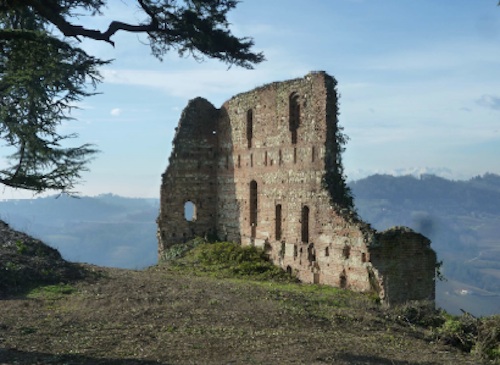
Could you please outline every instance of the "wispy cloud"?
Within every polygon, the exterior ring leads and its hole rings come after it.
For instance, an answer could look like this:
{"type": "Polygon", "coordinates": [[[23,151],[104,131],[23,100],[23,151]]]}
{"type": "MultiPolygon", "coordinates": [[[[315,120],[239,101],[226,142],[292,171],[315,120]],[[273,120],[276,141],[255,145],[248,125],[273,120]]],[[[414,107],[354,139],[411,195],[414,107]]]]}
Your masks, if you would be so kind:
{"type": "MultiPolygon", "coordinates": [[[[106,82],[114,84],[152,87],[158,89],[172,96],[186,98],[190,99],[196,96],[206,97],[216,104],[221,103],[231,96],[236,94],[244,90],[249,90],[280,78],[280,76],[285,79],[289,77],[290,70],[283,71],[282,75],[274,70],[268,70],[264,69],[254,70],[235,69],[227,70],[199,68],[199,70],[180,71],[172,72],[143,70],[121,69],[107,69],[102,72],[106,82]]],[[[302,76],[306,73],[305,69],[296,68],[297,77],[302,76]]]]}
{"type": "Polygon", "coordinates": [[[492,95],[488,95],[486,94],[481,96],[477,101],[476,99],[476,103],[481,106],[496,110],[500,110],[500,97],[492,95]]]}

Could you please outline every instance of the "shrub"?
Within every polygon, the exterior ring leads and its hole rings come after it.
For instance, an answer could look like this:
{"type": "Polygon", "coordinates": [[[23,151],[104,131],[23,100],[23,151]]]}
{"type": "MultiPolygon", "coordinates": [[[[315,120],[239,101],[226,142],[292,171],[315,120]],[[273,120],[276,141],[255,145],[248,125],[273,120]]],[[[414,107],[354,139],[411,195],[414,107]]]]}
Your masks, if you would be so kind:
{"type": "Polygon", "coordinates": [[[478,326],[479,320],[467,313],[458,317],[454,316],[450,316],[438,330],[438,336],[441,341],[445,343],[461,349],[463,351],[470,352],[474,346],[476,342],[478,334],[478,326]]]}
{"type": "Polygon", "coordinates": [[[474,347],[473,352],[479,355],[481,358],[491,360],[495,364],[500,364],[500,314],[495,316],[487,317],[481,319],[478,330],[477,342],[474,347]]]}
{"type": "Polygon", "coordinates": [[[428,328],[436,328],[440,327],[445,323],[446,319],[444,312],[436,309],[433,302],[425,301],[412,301],[399,306],[395,307],[390,310],[396,321],[401,323],[415,325],[428,328]]]}
{"type": "Polygon", "coordinates": [[[242,246],[234,243],[226,242],[218,242],[214,243],[209,243],[199,244],[191,250],[186,252],[184,259],[179,259],[177,263],[182,264],[190,263],[184,266],[190,270],[194,270],[211,273],[220,277],[233,277],[242,278],[244,277],[256,280],[293,281],[297,281],[295,278],[271,262],[264,250],[253,246],[242,246]]]}
{"type": "Polygon", "coordinates": [[[177,244],[173,245],[166,250],[165,250],[163,254],[162,261],[171,261],[185,256],[187,252],[191,250],[199,245],[208,242],[203,238],[197,237],[185,243],[177,244]]]}

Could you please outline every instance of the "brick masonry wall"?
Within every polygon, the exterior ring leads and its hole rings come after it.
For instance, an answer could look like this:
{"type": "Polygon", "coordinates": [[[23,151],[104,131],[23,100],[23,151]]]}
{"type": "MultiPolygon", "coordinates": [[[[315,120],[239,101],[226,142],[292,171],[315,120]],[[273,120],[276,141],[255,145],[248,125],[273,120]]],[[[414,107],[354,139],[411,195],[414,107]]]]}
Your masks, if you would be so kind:
{"type": "Polygon", "coordinates": [[[436,255],[430,246],[430,240],[406,227],[395,227],[386,231],[377,233],[371,249],[371,259],[373,266],[377,268],[379,278],[385,291],[384,295],[387,304],[403,302],[408,298],[414,298],[434,300],[435,296],[435,286],[434,282],[436,262],[436,255]]]}
{"type": "Polygon", "coordinates": [[[168,168],[163,175],[160,200],[160,213],[158,219],[159,255],[161,255],[165,248],[177,243],[182,243],[194,237],[208,235],[215,231],[217,197],[216,188],[216,148],[217,144],[216,125],[218,113],[217,109],[207,101],[200,97],[191,101],[183,112],[174,139],[168,168]],[[193,202],[195,209],[195,216],[193,220],[189,221],[185,219],[184,208],[186,202],[193,202]]]}
{"type": "Polygon", "coordinates": [[[163,177],[161,192],[161,209],[158,221],[159,251],[160,257],[165,248],[200,235],[215,233],[220,239],[264,247],[276,264],[295,274],[304,282],[318,283],[353,289],[357,291],[377,291],[384,301],[394,303],[412,299],[433,299],[435,255],[426,241],[413,237],[410,233],[387,235],[377,233],[344,206],[343,196],[335,196],[344,182],[339,174],[336,142],[337,118],[336,81],[324,72],[313,72],[300,79],[270,84],[233,97],[218,110],[205,100],[198,98],[189,103],[180,120],[169,166],[163,177]],[[183,206],[187,200],[196,204],[196,220],[186,222],[183,206]],[[401,280],[390,279],[400,270],[407,270],[401,280]],[[420,263],[409,259],[408,255],[418,255],[420,263]],[[411,270],[423,273],[412,279],[411,270]]]}

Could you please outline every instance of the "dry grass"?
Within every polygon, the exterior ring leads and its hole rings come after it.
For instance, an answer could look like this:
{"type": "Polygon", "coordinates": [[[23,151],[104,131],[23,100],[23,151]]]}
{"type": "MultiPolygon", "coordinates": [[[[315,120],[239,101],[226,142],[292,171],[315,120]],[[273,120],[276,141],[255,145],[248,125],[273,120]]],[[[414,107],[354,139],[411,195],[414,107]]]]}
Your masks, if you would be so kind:
{"type": "Polygon", "coordinates": [[[499,319],[479,323],[476,337],[484,337],[481,348],[476,346],[476,355],[466,354],[435,339],[463,339],[465,325],[454,318],[447,318],[425,307],[405,307],[384,311],[369,296],[325,286],[300,284],[265,261],[263,252],[224,243],[197,247],[188,252],[178,247],[171,255],[176,260],[142,271],[124,270],[69,264],[43,245],[4,227],[0,251],[0,271],[3,295],[0,299],[0,364],[63,364],[68,365],[131,364],[359,364],[384,365],[479,364],[477,355],[494,353],[499,340],[499,319]],[[431,326],[448,329],[441,333],[431,326]]]}
{"type": "Polygon", "coordinates": [[[268,364],[370,364],[383,365],[478,364],[476,359],[451,347],[429,342],[426,330],[397,323],[367,297],[331,288],[287,283],[255,282],[193,275],[166,265],[143,271],[134,271],[87,267],[99,274],[98,279],[86,280],[59,289],[55,286],[37,290],[21,297],[5,299],[0,302],[0,364],[268,364]]]}

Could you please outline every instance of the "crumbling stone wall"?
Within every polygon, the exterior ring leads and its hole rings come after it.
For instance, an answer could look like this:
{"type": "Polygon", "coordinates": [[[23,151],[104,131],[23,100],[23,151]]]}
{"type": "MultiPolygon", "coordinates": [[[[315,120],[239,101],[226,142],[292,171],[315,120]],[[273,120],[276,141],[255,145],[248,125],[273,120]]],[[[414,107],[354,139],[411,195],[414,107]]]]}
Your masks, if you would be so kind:
{"type": "Polygon", "coordinates": [[[434,299],[434,278],[436,258],[425,237],[408,229],[379,233],[358,218],[351,208],[351,201],[342,176],[338,138],[336,81],[324,72],[313,72],[300,79],[270,84],[235,96],[218,109],[202,98],[191,101],[182,114],[174,141],[169,165],[164,175],[161,190],[161,206],[158,221],[159,255],[170,246],[201,235],[214,235],[221,239],[265,248],[273,261],[305,282],[326,284],[358,291],[376,291],[387,304],[420,299],[434,299]],[[184,204],[191,201],[196,207],[196,215],[188,220],[184,216],[184,204]]]}

